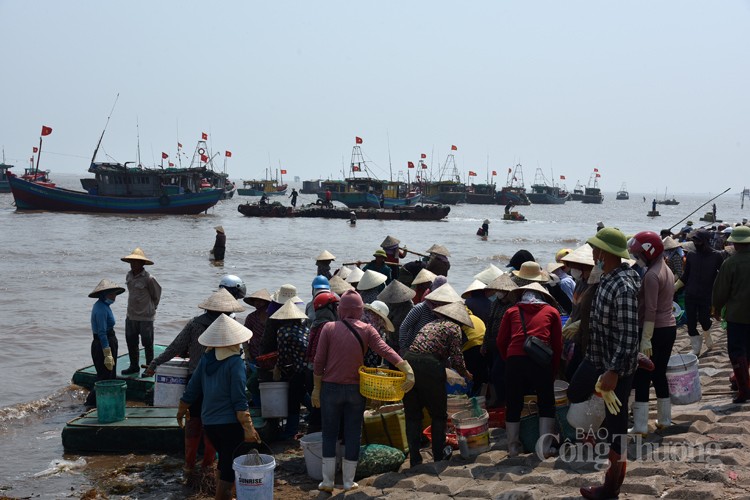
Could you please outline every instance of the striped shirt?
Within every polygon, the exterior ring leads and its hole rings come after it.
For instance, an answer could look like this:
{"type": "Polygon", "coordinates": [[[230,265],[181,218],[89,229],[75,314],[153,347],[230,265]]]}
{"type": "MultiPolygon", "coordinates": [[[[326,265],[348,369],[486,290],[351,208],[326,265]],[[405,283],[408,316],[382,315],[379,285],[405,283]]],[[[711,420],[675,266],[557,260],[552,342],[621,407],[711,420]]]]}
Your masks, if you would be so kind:
{"type": "Polygon", "coordinates": [[[591,335],[586,357],[597,369],[617,372],[621,377],[634,373],[637,367],[637,355],[640,345],[638,321],[638,294],[641,280],[638,273],[624,263],[602,277],[599,286],[593,299],[590,320],[591,335]]]}
{"type": "Polygon", "coordinates": [[[404,319],[399,329],[399,348],[401,353],[406,352],[423,326],[434,320],[435,316],[426,302],[421,302],[414,306],[404,319]]]}

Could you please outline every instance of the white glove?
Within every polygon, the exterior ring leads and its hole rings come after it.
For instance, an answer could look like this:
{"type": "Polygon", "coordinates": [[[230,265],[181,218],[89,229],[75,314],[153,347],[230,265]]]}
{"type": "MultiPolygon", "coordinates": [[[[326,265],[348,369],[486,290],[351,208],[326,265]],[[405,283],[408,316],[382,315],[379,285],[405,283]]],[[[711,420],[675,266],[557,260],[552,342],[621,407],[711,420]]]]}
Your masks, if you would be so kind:
{"type": "Polygon", "coordinates": [[[563,337],[567,340],[572,340],[578,333],[580,329],[580,320],[568,323],[563,327],[562,332],[563,337]]]}
{"type": "Polygon", "coordinates": [[[403,385],[403,389],[405,393],[410,391],[413,387],[415,383],[415,378],[414,373],[408,361],[404,360],[395,366],[406,375],[406,379],[403,385]]]}
{"type": "Polygon", "coordinates": [[[447,383],[451,385],[456,385],[456,384],[460,385],[465,388],[466,384],[466,380],[459,374],[454,370],[447,368],[445,370],[446,373],[447,383]]]}
{"type": "Polygon", "coordinates": [[[104,364],[107,369],[111,371],[114,368],[115,364],[114,357],[113,359],[111,348],[108,347],[103,349],[104,359],[104,364]]]}
{"type": "Polygon", "coordinates": [[[641,342],[640,346],[640,350],[646,357],[651,357],[652,353],[652,345],[651,340],[653,336],[654,331],[655,323],[651,321],[648,321],[644,323],[641,342]]]}
{"type": "Polygon", "coordinates": [[[616,394],[612,391],[605,391],[600,388],[600,384],[601,380],[599,379],[595,386],[595,390],[600,394],[602,398],[605,403],[607,409],[611,414],[616,415],[620,412],[622,404],[616,394]]]}
{"type": "Polygon", "coordinates": [[[682,280],[678,279],[675,283],[674,288],[674,293],[677,293],[680,289],[684,287],[684,282],[683,284],[682,280]]]}

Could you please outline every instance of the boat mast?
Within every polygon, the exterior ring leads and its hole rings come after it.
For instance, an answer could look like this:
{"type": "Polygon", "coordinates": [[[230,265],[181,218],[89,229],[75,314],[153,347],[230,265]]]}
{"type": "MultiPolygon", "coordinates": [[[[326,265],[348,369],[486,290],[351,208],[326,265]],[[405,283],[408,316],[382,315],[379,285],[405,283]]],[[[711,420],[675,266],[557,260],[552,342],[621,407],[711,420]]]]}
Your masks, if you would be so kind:
{"type": "Polygon", "coordinates": [[[393,179],[391,155],[390,145],[389,138],[389,134],[387,131],[387,143],[389,158],[389,179],[392,183],[393,179]]]}
{"type": "Polygon", "coordinates": [[[139,168],[141,168],[140,146],[139,135],[139,121],[137,116],[136,120],[137,120],[136,126],[137,130],[137,163],[139,168]]]}
{"type": "MultiPolygon", "coordinates": [[[[115,108],[117,102],[119,98],[119,93],[117,93],[116,97],[109,115],[107,118],[105,125],[92,157],[91,164],[95,163],[94,162],[104,135],[112,114],[115,108]]],[[[37,165],[38,167],[38,162],[37,165]]]]}

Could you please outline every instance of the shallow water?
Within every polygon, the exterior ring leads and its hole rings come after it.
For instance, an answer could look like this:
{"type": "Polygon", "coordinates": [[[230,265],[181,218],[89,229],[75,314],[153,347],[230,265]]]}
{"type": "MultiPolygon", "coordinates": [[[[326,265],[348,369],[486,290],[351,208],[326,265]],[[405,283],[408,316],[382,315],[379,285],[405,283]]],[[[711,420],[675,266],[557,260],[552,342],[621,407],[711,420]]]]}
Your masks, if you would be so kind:
{"type": "MultiPolygon", "coordinates": [[[[147,462],[138,491],[140,498],[183,497],[184,493],[176,483],[179,460],[157,456],[91,456],[63,455],[60,434],[65,422],[80,414],[85,391],[69,386],[73,371],[91,363],[89,349],[91,338],[89,315],[93,300],[86,296],[103,277],[122,284],[129,267],[119,259],[139,245],[156,264],[148,269],[164,287],[155,325],[157,343],[169,343],[187,320],[201,311],[196,306],[215,289],[222,275],[232,273],[246,281],[249,292],[264,287],[272,291],[286,283],[295,284],[302,299],[310,299],[309,284],[315,274],[314,257],[325,248],[337,256],[337,262],[367,260],[388,233],[398,238],[409,248],[422,253],[433,243],[443,243],[452,253],[449,281],[460,293],[489,262],[503,268],[514,251],[525,247],[543,264],[550,261],[559,248],[577,246],[594,233],[598,219],[631,234],[640,230],[658,230],[676,223],[713,195],[678,195],[680,206],[658,206],[663,216],[654,220],[645,216],[652,205],[635,192],[628,201],[614,201],[614,193],[608,193],[602,206],[569,202],[564,205],[519,207],[529,222],[502,222],[502,206],[465,205],[453,207],[447,220],[438,222],[360,221],[355,228],[340,220],[308,219],[249,219],[236,212],[237,205],[256,198],[236,197],[221,203],[207,214],[195,216],[135,216],[16,212],[11,194],[0,194],[0,237],[5,257],[0,262],[0,457],[0,494],[57,498],[84,491],[114,470],[147,462]],[[227,235],[227,249],[224,267],[216,267],[207,259],[215,234],[213,226],[223,224],[227,235]],[[491,220],[489,240],[481,241],[474,233],[486,217],[491,220]]],[[[731,192],[716,200],[720,219],[738,221],[750,210],[741,211],[739,197],[731,192]]],[[[126,299],[123,295],[113,306],[121,352],[125,353],[124,326],[126,299]]],[[[80,189],[76,175],[54,175],[60,187],[80,189]]],[[[301,195],[298,203],[314,202],[314,195],[301,195]]],[[[689,218],[695,221],[710,208],[710,204],[689,218]]]]}

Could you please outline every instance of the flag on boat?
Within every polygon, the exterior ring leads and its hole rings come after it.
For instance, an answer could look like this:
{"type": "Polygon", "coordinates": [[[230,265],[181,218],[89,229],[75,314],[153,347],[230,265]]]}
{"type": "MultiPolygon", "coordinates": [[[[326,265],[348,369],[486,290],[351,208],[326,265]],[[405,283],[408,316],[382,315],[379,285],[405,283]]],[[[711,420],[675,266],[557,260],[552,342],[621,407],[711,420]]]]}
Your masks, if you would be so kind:
{"type": "Polygon", "coordinates": [[[232,157],[232,155],[231,151],[227,151],[229,150],[225,151],[225,157],[232,157]]]}
{"type": "Polygon", "coordinates": [[[426,169],[428,168],[426,164],[423,161],[421,164],[422,169],[426,169]]]}
{"type": "Polygon", "coordinates": [[[170,162],[168,164],[169,167],[174,167],[175,165],[174,163],[170,162]]]}
{"type": "Polygon", "coordinates": [[[510,168],[508,168],[508,173],[509,175],[512,171],[512,169],[510,168]]]}
{"type": "Polygon", "coordinates": [[[207,155],[203,154],[201,154],[201,161],[205,163],[208,162],[209,159],[207,155]]]}
{"type": "Polygon", "coordinates": [[[207,140],[208,138],[208,134],[204,132],[202,132],[202,140],[207,140]]]}
{"type": "Polygon", "coordinates": [[[477,176],[476,172],[472,171],[469,171],[468,174],[468,176],[477,176]]]}
{"type": "Polygon", "coordinates": [[[162,159],[166,159],[170,156],[167,153],[163,152],[162,153],[162,159]]]}
{"type": "Polygon", "coordinates": [[[411,168],[415,168],[415,166],[413,162],[409,161],[408,164],[408,168],[413,169],[411,168]]]}
{"type": "Polygon", "coordinates": [[[359,137],[355,137],[355,143],[357,144],[361,144],[363,143],[363,139],[359,137]]]}
{"type": "Polygon", "coordinates": [[[492,176],[496,176],[498,175],[496,171],[494,169],[492,172],[492,176]]]}
{"type": "Polygon", "coordinates": [[[421,159],[426,159],[427,157],[427,155],[423,153],[421,155],[421,159]]]}
{"type": "Polygon", "coordinates": [[[177,142],[178,149],[181,149],[183,147],[181,143],[179,142],[177,142]]]}
{"type": "Polygon", "coordinates": [[[41,133],[42,136],[47,136],[51,134],[52,132],[52,128],[47,126],[42,126],[41,133]]]}
{"type": "Polygon", "coordinates": [[[593,171],[595,172],[599,172],[598,168],[594,168],[593,171]]]}
{"type": "Polygon", "coordinates": [[[566,180],[566,177],[564,175],[560,175],[560,180],[566,180]]]}
{"type": "Polygon", "coordinates": [[[287,170],[286,169],[282,169],[281,171],[280,169],[280,173],[283,175],[287,174],[287,170]]]}
{"type": "Polygon", "coordinates": [[[38,147],[33,147],[33,153],[37,153],[38,151],[38,147]]]}
{"type": "Polygon", "coordinates": [[[453,151],[457,151],[457,146],[453,145],[451,147],[452,152],[453,151]]]}
{"type": "Polygon", "coordinates": [[[360,166],[358,165],[352,165],[351,169],[353,173],[354,172],[360,172],[361,170],[360,166]]]}
{"type": "Polygon", "coordinates": [[[595,177],[597,178],[601,177],[601,176],[598,172],[595,177]]]}

